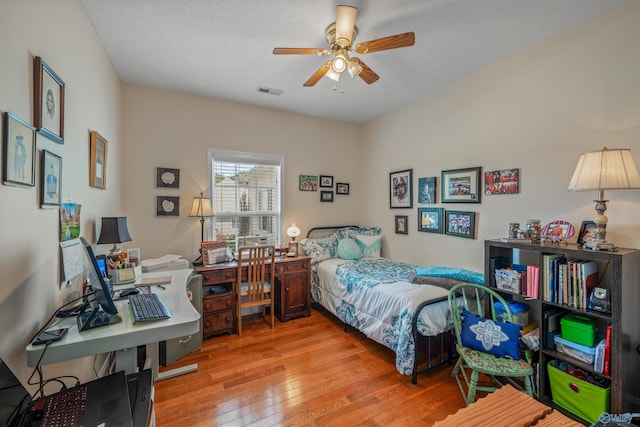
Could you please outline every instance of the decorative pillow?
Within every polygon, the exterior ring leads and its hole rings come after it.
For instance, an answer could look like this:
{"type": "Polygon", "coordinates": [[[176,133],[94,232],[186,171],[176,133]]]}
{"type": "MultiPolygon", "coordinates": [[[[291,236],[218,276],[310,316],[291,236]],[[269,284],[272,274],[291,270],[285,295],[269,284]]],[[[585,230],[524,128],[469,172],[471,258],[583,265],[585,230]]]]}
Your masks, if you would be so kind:
{"type": "Polygon", "coordinates": [[[323,260],[335,257],[338,240],[335,234],[331,234],[331,235],[316,239],[305,238],[300,241],[300,245],[306,255],[310,257],[313,264],[323,260]]]}
{"type": "Polygon", "coordinates": [[[343,259],[348,260],[357,260],[361,259],[363,254],[362,250],[358,244],[354,239],[350,238],[343,238],[338,244],[338,256],[343,259]]]}
{"type": "Polygon", "coordinates": [[[475,314],[463,309],[462,313],[463,319],[461,337],[462,345],[469,348],[494,355],[501,358],[505,357],[517,360],[521,358],[518,350],[520,333],[522,326],[518,324],[511,323],[495,322],[493,320],[480,317],[475,314]]]}
{"type": "Polygon", "coordinates": [[[343,239],[348,237],[353,238],[360,235],[367,235],[371,236],[376,235],[380,235],[381,228],[377,226],[371,227],[346,227],[336,230],[335,234],[336,234],[339,240],[343,239]]]}
{"type": "Polygon", "coordinates": [[[379,258],[380,256],[382,241],[382,236],[380,235],[371,236],[367,235],[358,235],[354,238],[362,250],[364,258],[379,258]]]}
{"type": "Polygon", "coordinates": [[[467,282],[483,285],[484,283],[484,274],[460,268],[432,266],[434,267],[416,267],[416,273],[418,276],[422,276],[445,277],[452,278],[467,282]]]}

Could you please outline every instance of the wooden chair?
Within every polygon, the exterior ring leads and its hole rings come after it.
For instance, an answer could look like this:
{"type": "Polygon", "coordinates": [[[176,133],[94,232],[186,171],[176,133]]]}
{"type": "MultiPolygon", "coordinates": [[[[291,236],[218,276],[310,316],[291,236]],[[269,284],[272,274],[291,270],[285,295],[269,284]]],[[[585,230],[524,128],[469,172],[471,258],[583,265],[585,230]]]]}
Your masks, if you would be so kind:
{"type": "Polygon", "coordinates": [[[503,305],[506,312],[502,319],[513,324],[512,314],[504,299],[492,289],[479,285],[468,283],[461,283],[451,288],[448,297],[451,309],[454,330],[456,335],[456,351],[460,355],[451,375],[455,377],[467,406],[475,401],[477,390],[491,392],[496,391],[499,387],[487,385],[478,386],[479,373],[487,374],[491,380],[496,381],[495,377],[503,378],[532,397],[532,381],[533,369],[525,360],[516,360],[498,357],[486,352],[476,350],[463,346],[461,338],[463,326],[462,314],[459,305],[460,298],[465,309],[483,318],[489,318],[496,322],[496,313],[494,307],[494,301],[500,301],[503,305]],[[487,303],[490,311],[485,317],[485,308],[487,303]],[[522,385],[512,379],[520,378],[522,385]],[[467,392],[461,383],[463,379],[465,383],[467,392]],[[488,296],[488,302],[484,297],[488,296]]]}
{"type": "Polygon", "coordinates": [[[238,335],[242,334],[242,309],[250,307],[262,306],[263,315],[266,319],[266,306],[270,306],[270,325],[272,330],[274,327],[274,299],[271,287],[271,283],[274,279],[275,263],[275,248],[271,245],[263,245],[259,246],[247,246],[239,248],[238,253],[237,289],[237,307],[238,335]],[[246,267],[246,275],[243,277],[242,273],[243,267],[246,267]]]}

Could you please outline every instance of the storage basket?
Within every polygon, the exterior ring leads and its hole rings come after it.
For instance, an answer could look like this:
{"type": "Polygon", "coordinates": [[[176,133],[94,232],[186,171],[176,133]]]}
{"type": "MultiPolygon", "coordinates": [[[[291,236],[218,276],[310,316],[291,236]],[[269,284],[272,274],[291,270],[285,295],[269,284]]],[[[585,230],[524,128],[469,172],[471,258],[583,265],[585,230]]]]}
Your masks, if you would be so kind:
{"type": "Polygon", "coordinates": [[[553,360],[547,366],[548,374],[553,402],[591,423],[597,422],[601,414],[610,410],[610,397],[611,387],[603,388],[579,379],[567,373],[560,370],[556,367],[557,361],[553,360]]]}
{"type": "Polygon", "coordinates": [[[598,324],[598,320],[585,316],[579,315],[574,313],[570,313],[563,317],[560,322],[561,326],[561,334],[562,338],[576,343],[590,347],[594,346],[597,338],[598,324]]]}

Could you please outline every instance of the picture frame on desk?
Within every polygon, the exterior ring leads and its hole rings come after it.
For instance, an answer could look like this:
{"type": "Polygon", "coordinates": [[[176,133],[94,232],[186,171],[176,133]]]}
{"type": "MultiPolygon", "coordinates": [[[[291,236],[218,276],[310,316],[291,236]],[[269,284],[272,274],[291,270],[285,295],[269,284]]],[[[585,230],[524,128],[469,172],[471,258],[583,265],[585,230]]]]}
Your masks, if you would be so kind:
{"type": "Polygon", "coordinates": [[[227,242],[224,240],[217,240],[215,241],[205,241],[201,243],[201,249],[203,265],[213,265],[228,262],[227,253],[227,242]]]}

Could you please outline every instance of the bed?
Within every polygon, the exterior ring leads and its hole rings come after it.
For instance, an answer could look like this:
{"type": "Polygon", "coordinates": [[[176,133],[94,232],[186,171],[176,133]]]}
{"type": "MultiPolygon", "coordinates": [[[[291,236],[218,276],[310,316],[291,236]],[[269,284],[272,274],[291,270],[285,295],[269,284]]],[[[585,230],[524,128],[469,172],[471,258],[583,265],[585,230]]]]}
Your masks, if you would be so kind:
{"type": "Polygon", "coordinates": [[[416,384],[418,375],[450,361],[453,356],[450,311],[447,299],[448,289],[460,280],[416,276],[416,266],[380,257],[382,237],[379,227],[348,227],[319,227],[311,229],[300,245],[305,254],[311,257],[311,295],[313,302],[317,303],[343,322],[346,330],[348,326],[354,327],[371,339],[393,350],[396,356],[395,362],[397,371],[404,375],[412,375],[412,382],[416,384]],[[345,241],[351,245],[354,240],[363,252],[360,258],[356,254],[352,257],[348,251],[343,250],[345,241]],[[418,369],[417,348],[425,351],[419,354],[426,368],[418,369]]]}

